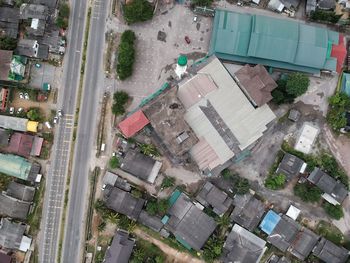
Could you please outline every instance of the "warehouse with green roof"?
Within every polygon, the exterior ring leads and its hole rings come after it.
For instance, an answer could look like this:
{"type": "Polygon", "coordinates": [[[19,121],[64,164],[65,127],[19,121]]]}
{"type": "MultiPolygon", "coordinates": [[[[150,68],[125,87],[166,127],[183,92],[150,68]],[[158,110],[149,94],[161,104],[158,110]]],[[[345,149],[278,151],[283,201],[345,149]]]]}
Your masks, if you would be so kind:
{"type": "Polygon", "coordinates": [[[1,154],[0,152],[0,173],[3,174],[11,176],[24,180],[28,180],[32,168],[32,164],[29,161],[22,157],[10,154],[1,154]]]}
{"type": "Polygon", "coordinates": [[[215,15],[211,40],[209,54],[214,54],[221,59],[242,63],[259,64],[275,68],[319,74],[322,69],[333,72],[340,71],[346,55],[346,50],[342,40],[343,36],[336,32],[324,28],[308,25],[294,20],[282,19],[266,16],[226,11],[217,9],[215,15]]]}

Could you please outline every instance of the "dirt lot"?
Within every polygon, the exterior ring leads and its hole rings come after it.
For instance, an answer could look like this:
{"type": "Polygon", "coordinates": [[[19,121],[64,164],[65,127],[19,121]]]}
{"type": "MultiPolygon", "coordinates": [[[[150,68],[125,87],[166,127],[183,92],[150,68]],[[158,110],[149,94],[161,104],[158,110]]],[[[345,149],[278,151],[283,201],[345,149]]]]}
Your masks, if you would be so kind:
{"type": "Polygon", "coordinates": [[[211,30],[212,18],[200,17],[197,23],[193,22],[194,14],[186,7],[182,5],[176,5],[165,14],[155,16],[151,21],[140,24],[133,25],[129,27],[123,24],[115,17],[107,22],[107,32],[118,30],[119,34],[128,28],[135,32],[137,37],[136,46],[137,50],[133,76],[124,81],[118,81],[114,82],[115,88],[125,90],[134,97],[131,109],[135,108],[140,102],[144,98],[151,94],[162,86],[169,76],[172,68],[175,64],[176,60],[180,54],[186,54],[189,59],[197,59],[204,56],[208,52],[211,30]],[[165,41],[156,40],[159,31],[165,32],[166,36],[165,41]],[[185,36],[189,36],[191,43],[187,44],[184,39],[185,36]]]}

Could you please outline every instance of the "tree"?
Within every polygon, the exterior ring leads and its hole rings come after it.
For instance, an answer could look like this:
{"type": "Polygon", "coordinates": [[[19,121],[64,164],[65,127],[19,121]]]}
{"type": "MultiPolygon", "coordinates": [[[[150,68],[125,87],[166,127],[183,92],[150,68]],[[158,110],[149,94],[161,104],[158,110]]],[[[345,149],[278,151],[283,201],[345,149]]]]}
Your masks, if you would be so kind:
{"type": "Polygon", "coordinates": [[[330,217],[335,219],[337,220],[341,219],[344,215],[341,205],[333,205],[327,202],[325,202],[323,206],[323,207],[325,211],[330,217]]]}
{"type": "Polygon", "coordinates": [[[217,217],[216,221],[219,227],[223,228],[227,228],[229,226],[230,222],[230,217],[228,215],[224,215],[220,217],[217,217]]]}
{"type": "Polygon", "coordinates": [[[149,214],[154,216],[155,215],[156,215],[158,211],[157,202],[153,201],[149,201],[148,203],[147,201],[146,210],[149,214]]]}
{"type": "Polygon", "coordinates": [[[329,11],[317,9],[316,11],[311,11],[310,15],[310,19],[316,21],[322,21],[335,24],[338,22],[342,15],[338,15],[333,11],[329,11]]]}
{"type": "Polygon", "coordinates": [[[216,259],[219,258],[222,252],[222,248],[224,243],[222,239],[215,236],[213,236],[209,238],[204,247],[203,252],[203,257],[206,262],[212,262],[216,259]]]}
{"type": "Polygon", "coordinates": [[[114,93],[113,98],[112,113],[118,116],[119,115],[123,115],[125,112],[125,106],[129,99],[130,98],[128,94],[124,91],[118,91],[114,93]]]}
{"type": "Polygon", "coordinates": [[[278,85],[276,89],[273,90],[271,94],[273,98],[272,101],[278,105],[285,103],[291,103],[294,101],[295,97],[294,95],[288,94],[286,87],[287,83],[287,79],[286,78],[282,78],[276,81],[277,85],[278,85]]]}
{"type": "Polygon", "coordinates": [[[275,190],[282,189],[284,187],[286,180],[286,176],[282,174],[277,174],[279,175],[268,176],[268,177],[265,181],[265,187],[269,188],[270,189],[275,190]]]}
{"type": "Polygon", "coordinates": [[[165,214],[169,207],[169,203],[168,199],[162,199],[158,200],[158,214],[162,216],[165,214]]]}
{"type": "Polygon", "coordinates": [[[124,13],[124,18],[128,24],[132,24],[133,23],[146,21],[152,19],[153,15],[153,6],[146,0],[134,0],[129,4],[124,5],[123,9],[124,13]]]}
{"type": "Polygon", "coordinates": [[[320,200],[322,193],[322,192],[318,187],[311,185],[307,183],[304,183],[300,184],[296,184],[293,190],[294,190],[294,194],[299,197],[305,202],[317,202],[320,200]]]}
{"type": "Polygon", "coordinates": [[[31,108],[27,113],[27,118],[32,121],[40,121],[42,120],[42,116],[41,112],[39,108],[31,108]]]}
{"type": "Polygon", "coordinates": [[[170,177],[166,176],[163,180],[161,186],[163,188],[169,188],[175,185],[175,179],[174,177],[170,177]]]}
{"type": "Polygon", "coordinates": [[[191,3],[194,6],[203,6],[210,7],[213,2],[213,0],[192,0],[191,3]]]}
{"type": "Polygon", "coordinates": [[[15,39],[5,36],[1,36],[0,39],[0,49],[3,50],[14,50],[17,46],[17,39],[15,39]]]}
{"type": "Polygon", "coordinates": [[[287,93],[293,96],[297,97],[305,93],[306,92],[310,82],[308,77],[304,74],[297,72],[293,73],[292,73],[288,76],[286,84],[286,89],[287,93]]]}
{"type": "Polygon", "coordinates": [[[119,167],[120,163],[118,158],[115,156],[113,156],[109,161],[109,165],[111,169],[115,169],[119,167]]]}
{"type": "Polygon", "coordinates": [[[152,144],[141,144],[140,147],[141,152],[145,155],[150,156],[158,156],[160,155],[156,147],[152,144]]]}
{"type": "Polygon", "coordinates": [[[241,178],[237,181],[236,185],[237,193],[238,194],[242,195],[247,193],[248,191],[249,193],[250,185],[249,181],[245,178],[241,178]]]}
{"type": "Polygon", "coordinates": [[[350,109],[350,99],[346,94],[342,93],[337,93],[329,98],[328,100],[329,102],[330,108],[327,115],[327,120],[328,124],[332,127],[332,129],[337,131],[344,127],[347,123],[347,120],[345,116],[346,111],[350,109]]]}
{"type": "Polygon", "coordinates": [[[98,232],[103,232],[106,226],[106,224],[104,221],[102,222],[98,225],[98,232]]]}
{"type": "Polygon", "coordinates": [[[58,15],[56,20],[56,24],[58,27],[66,29],[68,26],[69,13],[70,13],[69,5],[67,3],[64,3],[60,4],[58,15]]]}

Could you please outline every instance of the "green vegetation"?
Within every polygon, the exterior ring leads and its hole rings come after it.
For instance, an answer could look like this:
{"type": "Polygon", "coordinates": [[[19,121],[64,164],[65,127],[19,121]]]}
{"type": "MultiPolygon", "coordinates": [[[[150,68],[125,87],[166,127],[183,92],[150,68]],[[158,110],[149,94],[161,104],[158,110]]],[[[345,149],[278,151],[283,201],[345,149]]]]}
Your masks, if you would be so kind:
{"type": "Polygon", "coordinates": [[[310,14],[310,19],[316,21],[322,21],[328,23],[336,24],[338,22],[342,15],[338,15],[333,11],[328,11],[317,9],[316,11],[312,11],[310,14]]]}
{"type": "Polygon", "coordinates": [[[221,173],[222,177],[226,180],[230,182],[233,188],[232,190],[236,193],[242,195],[248,192],[250,188],[250,186],[249,181],[245,178],[240,177],[238,174],[234,173],[228,169],[224,169],[221,173]]]}
{"type": "Polygon", "coordinates": [[[46,133],[42,133],[42,135],[41,135],[43,139],[50,143],[52,143],[54,138],[54,137],[53,133],[48,132],[46,133]]]}
{"type": "Polygon", "coordinates": [[[132,191],[131,189],[131,194],[136,198],[142,198],[143,195],[141,191],[137,189],[133,189],[132,191]]]}
{"type": "Polygon", "coordinates": [[[35,236],[39,232],[43,206],[45,183],[46,182],[42,181],[39,188],[36,190],[33,202],[33,209],[31,213],[28,217],[28,223],[30,226],[29,233],[31,236],[35,236]]]}
{"type": "Polygon", "coordinates": [[[317,224],[315,231],[318,235],[322,236],[329,240],[338,245],[342,245],[343,240],[344,242],[344,237],[342,233],[337,227],[332,224],[322,220],[317,224]]]}
{"type": "Polygon", "coordinates": [[[162,182],[161,187],[164,188],[169,188],[174,186],[175,184],[175,178],[173,177],[165,176],[162,182]]]}
{"type": "Polygon", "coordinates": [[[130,261],[132,263],[141,263],[145,262],[154,263],[161,263],[165,262],[166,256],[162,250],[155,245],[147,241],[142,239],[138,239],[136,242],[136,247],[133,251],[130,261]]]}
{"type": "Polygon", "coordinates": [[[146,211],[151,215],[157,215],[164,216],[166,212],[169,207],[169,203],[168,199],[157,199],[159,200],[154,200],[148,201],[146,208],[146,211]]]}
{"type": "Polygon", "coordinates": [[[336,179],[340,180],[345,186],[349,187],[348,177],[341,167],[338,164],[336,160],[333,156],[329,154],[324,152],[322,153],[318,156],[308,155],[303,153],[296,150],[285,141],[284,141],[281,147],[286,152],[294,155],[298,157],[306,162],[308,166],[308,170],[311,171],[316,167],[320,167],[323,170],[336,179]]]}
{"type": "Polygon", "coordinates": [[[192,6],[203,6],[210,7],[213,2],[213,0],[192,0],[191,3],[192,6]]]}
{"type": "Polygon", "coordinates": [[[1,192],[6,190],[10,182],[13,181],[13,178],[10,176],[4,174],[0,174],[0,190],[1,192]]]}
{"type": "Polygon", "coordinates": [[[153,144],[141,144],[140,147],[141,152],[145,155],[150,156],[160,156],[160,154],[157,149],[153,144]]]}
{"type": "Polygon", "coordinates": [[[0,39],[0,49],[3,50],[14,50],[17,46],[17,39],[15,39],[5,36],[1,36],[0,39]]]}
{"type": "Polygon", "coordinates": [[[146,0],[134,0],[129,4],[124,5],[123,9],[124,13],[124,18],[128,24],[132,24],[133,23],[146,21],[152,19],[153,15],[153,6],[146,0]]]}
{"type": "Polygon", "coordinates": [[[27,113],[27,115],[26,113],[28,119],[32,121],[43,121],[44,119],[43,113],[41,112],[40,108],[30,108],[27,113]]]}
{"type": "Polygon", "coordinates": [[[115,156],[114,156],[110,158],[109,162],[109,166],[111,169],[115,169],[119,167],[120,165],[119,159],[115,156]]]}
{"type": "Polygon", "coordinates": [[[114,93],[113,98],[112,113],[118,116],[119,115],[123,115],[125,112],[125,106],[127,103],[129,99],[129,95],[124,91],[118,91],[114,93]]]}
{"type": "Polygon", "coordinates": [[[224,241],[223,239],[213,235],[213,236],[209,238],[204,247],[203,252],[203,257],[206,262],[214,262],[214,260],[219,258],[222,252],[224,241]]]}
{"type": "Polygon", "coordinates": [[[67,2],[63,2],[62,4],[61,2],[59,9],[58,16],[56,20],[56,25],[60,28],[66,29],[68,26],[69,15],[70,11],[69,6],[67,2]]]}
{"type": "Polygon", "coordinates": [[[306,183],[299,183],[294,186],[294,194],[302,199],[302,201],[307,202],[319,202],[322,194],[322,191],[317,187],[313,185],[306,183]]]}
{"type": "Polygon", "coordinates": [[[333,130],[338,131],[346,125],[347,121],[345,117],[346,110],[350,110],[350,99],[346,94],[342,93],[338,93],[330,97],[328,101],[330,106],[327,116],[327,121],[333,130]]]}
{"type": "Polygon", "coordinates": [[[122,33],[120,42],[117,53],[117,73],[118,77],[120,80],[124,80],[132,75],[133,70],[133,66],[135,59],[135,51],[134,44],[136,37],[134,32],[130,30],[127,30],[122,33]]]}
{"type": "Polygon", "coordinates": [[[337,220],[341,219],[344,215],[343,210],[341,205],[333,205],[327,202],[326,201],[323,205],[323,207],[326,213],[332,218],[337,220]]]}
{"type": "Polygon", "coordinates": [[[275,175],[269,175],[265,181],[265,187],[266,187],[273,190],[278,190],[284,188],[284,186],[286,182],[286,176],[282,174],[279,174],[275,175]]]}
{"type": "Polygon", "coordinates": [[[276,82],[278,86],[275,90],[272,91],[273,101],[275,103],[279,105],[279,104],[288,103],[292,103],[296,97],[300,96],[306,92],[309,85],[309,79],[305,74],[299,73],[291,73],[284,79],[280,79],[276,82]]]}

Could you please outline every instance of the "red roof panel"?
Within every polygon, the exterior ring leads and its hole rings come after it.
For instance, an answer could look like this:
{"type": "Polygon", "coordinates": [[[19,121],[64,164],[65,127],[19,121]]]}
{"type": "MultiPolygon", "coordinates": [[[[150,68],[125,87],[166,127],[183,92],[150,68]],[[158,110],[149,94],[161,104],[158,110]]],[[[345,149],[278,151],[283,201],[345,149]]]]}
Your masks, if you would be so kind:
{"type": "Polygon", "coordinates": [[[346,46],[345,48],[344,41],[344,36],[341,34],[339,34],[339,43],[340,44],[336,45],[333,44],[331,53],[331,57],[333,57],[337,59],[337,72],[340,73],[342,69],[347,53],[346,46]]]}
{"type": "Polygon", "coordinates": [[[147,118],[141,110],[139,110],[121,122],[120,122],[118,126],[121,131],[124,135],[124,136],[128,138],[131,137],[141,130],[148,124],[149,124],[149,120],[147,118]]]}

